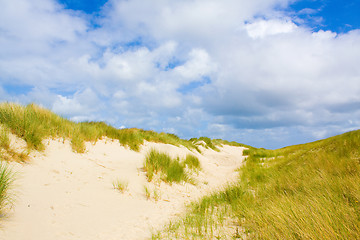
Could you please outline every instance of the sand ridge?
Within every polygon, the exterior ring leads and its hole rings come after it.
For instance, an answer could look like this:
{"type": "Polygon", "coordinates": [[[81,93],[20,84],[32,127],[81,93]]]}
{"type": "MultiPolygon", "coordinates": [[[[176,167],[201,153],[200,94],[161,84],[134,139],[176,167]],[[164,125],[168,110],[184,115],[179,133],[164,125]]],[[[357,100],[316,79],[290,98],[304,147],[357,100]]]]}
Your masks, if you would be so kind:
{"type": "Polygon", "coordinates": [[[72,152],[69,142],[58,139],[56,140],[46,140],[46,149],[43,153],[35,152],[31,153],[29,164],[11,163],[12,168],[17,172],[16,188],[16,200],[13,207],[5,218],[0,219],[0,239],[13,240],[35,239],[39,240],[56,239],[60,240],[71,239],[97,240],[102,239],[146,239],[151,237],[151,233],[156,231],[185,210],[185,204],[197,199],[205,194],[215,190],[236,179],[237,175],[236,169],[242,164],[244,158],[242,154],[243,148],[224,145],[219,152],[202,148],[202,154],[192,152],[186,148],[165,144],[146,142],[138,153],[120,145],[118,141],[107,139],[100,140],[95,144],[87,143],[87,153],[79,154],[72,152]],[[152,148],[168,153],[173,157],[183,158],[189,153],[196,155],[200,160],[203,170],[193,176],[197,185],[186,183],[170,185],[159,181],[147,182],[145,173],[141,170],[146,153],[152,148]],[[113,188],[112,182],[118,179],[128,181],[128,189],[125,193],[121,193],[113,188]],[[157,198],[152,197],[148,200],[145,194],[145,185],[153,196],[155,192],[157,198]]]}

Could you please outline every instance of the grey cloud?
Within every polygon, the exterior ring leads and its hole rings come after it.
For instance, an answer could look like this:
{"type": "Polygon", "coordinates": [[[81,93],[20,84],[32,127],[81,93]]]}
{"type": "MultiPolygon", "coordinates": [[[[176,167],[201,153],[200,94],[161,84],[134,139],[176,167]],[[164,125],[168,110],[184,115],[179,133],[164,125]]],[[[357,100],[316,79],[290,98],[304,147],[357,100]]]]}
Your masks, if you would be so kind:
{"type": "Polygon", "coordinates": [[[344,113],[359,112],[360,110],[360,102],[359,100],[357,101],[351,101],[344,103],[336,103],[327,107],[329,111],[339,113],[344,113]]]}

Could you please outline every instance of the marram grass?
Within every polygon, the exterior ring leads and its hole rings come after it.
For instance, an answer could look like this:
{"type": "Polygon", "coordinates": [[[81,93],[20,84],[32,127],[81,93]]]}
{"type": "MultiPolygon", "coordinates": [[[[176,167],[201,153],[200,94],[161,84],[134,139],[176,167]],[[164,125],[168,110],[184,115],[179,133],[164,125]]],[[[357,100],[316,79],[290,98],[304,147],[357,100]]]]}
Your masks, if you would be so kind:
{"type": "Polygon", "coordinates": [[[11,143],[9,133],[10,132],[7,128],[6,126],[1,126],[0,124],[0,157],[2,160],[11,161],[15,161],[24,162],[28,157],[28,153],[29,152],[25,151],[14,150],[10,143],[11,143]]]}
{"type": "Polygon", "coordinates": [[[118,180],[114,180],[112,184],[114,189],[118,190],[121,193],[123,193],[127,191],[128,189],[128,183],[129,185],[128,181],[117,179],[118,180]]]}
{"type": "Polygon", "coordinates": [[[163,181],[170,183],[174,182],[178,183],[182,181],[187,181],[191,182],[192,181],[185,169],[186,166],[191,169],[200,169],[200,163],[197,157],[190,154],[186,156],[185,160],[180,160],[180,158],[172,159],[169,154],[160,152],[152,148],[147,154],[145,158],[144,164],[144,168],[148,181],[152,181],[155,174],[160,174],[163,181]]]}
{"type": "Polygon", "coordinates": [[[200,163],[199,159],[195,156],[191,154],[187,154],[185,159],[184,162],[184,163],[188,168],[193,169],[201,169],[200,163]]]}
{"type": "Polygon", "coordinates": [[[173,159],[166,153],[162,153],[152,148],[149,153],[145,156],[144,169],[147,173],[148,182],[152,180],[155,174],[162,174],[162,180],[170,183],[175,182],[181,182],[187,178],[187,174],[185,173],[184,166],[180,163],[179,159],[173,159]]]}
{"type": "Polygon", "coordinates": [[[2,214],[3,210],[7,205],[11,203],[11,195],[9,192],[10,189],[14,180],[14,176],[12,172],[9,168],[7,164],[0,159],[0,215],[2,214]]]}
{"type": "MultiPolygon", "coordinates": [[[[190,149],[199,150],[191,141],[181,139],[174,134],[160,133],[133,128],[125,129],[117,129],[103,122],[87,122],[75,123],[59,116],[46,109],[34,104],[30,104],[26,106],[22,106],[14,103],[2,103],[0,106],[0,124],[4,126],[9,131],[16,136],[25,140],[29,149],[39,150],[40,151],[44,149],[43,140],[47,138],[62,138],[71,140],[72,148],[76,152],[82,153],[86,151],[84,142],[87,141],[95,142],[103,137],[107,137],[118,140],[122,145],[126,146],[135,151],[139,151],[142,144],[146,141],[171,144],[177,146],[182,145],[190,149]]],[[[5,141],[0,138],[1,144],[6,144],[6,136],[5,141]]]]}
{"type": "Polygon", "coordinates": [[[153,236],[154,239],[277,239],[360,239],[360,131],[354,131],[320,141],[274,150],[270,150],[250,148],[247,152],[249,156],[241,170],[238,183],[227,187],[222,191],[205,197],[189,206],[188,214],[176,222],[171,223],[167,228],[153,236]]]}

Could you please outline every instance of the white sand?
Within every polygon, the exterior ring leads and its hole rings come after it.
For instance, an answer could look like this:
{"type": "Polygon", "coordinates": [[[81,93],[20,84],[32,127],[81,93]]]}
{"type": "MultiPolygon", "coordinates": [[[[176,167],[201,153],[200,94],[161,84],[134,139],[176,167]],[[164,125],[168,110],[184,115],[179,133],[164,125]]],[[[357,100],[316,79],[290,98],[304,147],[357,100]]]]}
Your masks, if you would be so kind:
{"type": "Polygon", "coordinates": [[[242,153],[243,148],[227,146],[222,147],[220,152],[204,149],[202,155],[194,152],[201,162],[203,170],[193,176],[197,183],[195,186],[188,183],[171,185],[156,181],[148,183],[142,168],[145,155],[152,147],[175,156],[185,157],[190,151],[183,147],[179,148],[168,144],[146,143],[139,153],[120,146],[118,142],[106,139],[99,141],[94,145],[87,142],[87,152],[83,154],[73,153],[68,142],[63,143],[59,140],[47,140],[47,147],[44,153],[35,152],[31,154],[30,162],[26,164],[10,163],[17,173],[15,202],[8,215],[0,220],[0,240],[44,240],[57,239],[62,240],[77,239],[90,240],[95,239],[108,240],[117,239],[145,239],[151,237],[151,233],[161,228],[185,210],[185,204],[236,179],[237,174],[234,170],[240,166],[243,160],[242,153]],[[113,188],[112,183],[117,179],[129,182],[128,189],[125,193],[121,193],[113,188]],[[145,195],[144,185],[150,190],[152,197],[149,201],[145,195]],[[159,197],[158,201],[154,201],[154,190],[159,197]]]}

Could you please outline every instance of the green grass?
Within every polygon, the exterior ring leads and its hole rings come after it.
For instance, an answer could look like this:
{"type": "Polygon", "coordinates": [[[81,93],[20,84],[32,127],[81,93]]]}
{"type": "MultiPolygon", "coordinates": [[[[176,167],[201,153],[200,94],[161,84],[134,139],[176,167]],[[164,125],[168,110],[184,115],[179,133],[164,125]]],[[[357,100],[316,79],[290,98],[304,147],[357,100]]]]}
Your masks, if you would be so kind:
{"type": "Polygon", "coordinates": [[[10,149],[10,144],[9,133],[7,129],[3,127],[0,130],[0,147],[6,150],[10,149]]]}
{"type": "Polygon", "coordinates": [[[354,131],[320,141],[274,150],[257,149],[251,148],[246,152],[249,156],[246,161],[246,165],[241,169],[238,183],[227,187],[222,191],[203,198],[189,206],[189,210],[186,216],[168,226],[163,232],[159,232],[154,238],[171,239],[209,239],[224,238],[231,239],[243,237],[250,239],[360,239],[360,131],[354,131]]]}
{"type": "MultiPolygon", "coordinates": [[[[20,138],[25,140],[29,150],[44,150],[43,140],[47,138],[61,138],[70,140],[74,152],[82,153],[86,151],[84,141],[95,142],[103,137],[107,137],[118,140],[122,145],[126,146],[135,151],[139,151],[141,146],[145,141],[171,144],[177,146],[181,145],[191,149],[199,150],[191,141],[181,139],[177,136],[173,134],[161,133],[134,128],[124,129],[117,129],[103,122],[87,122],[75,123],[55,114],[48,110],[34,104],[30,104],[26,106],[22,106],[14,103],[2,103],[0,106],[0,123],[10,132],[20,138]]],[[[3,133],[1,137],[5,136],[5,138],[0,140],[0,144],[6,144],[6,137],[3,133]]]]}
{"type": "Polygon", "coordinates": [[[123,180],[118,179],[114,181],[113,180],[112,186],[113,184],[113,188],[117,190],[122,193],[123,193],[128,190],[128,182],[123,180]]]}
{"type": "Polygon", "coordinates": [[[47,110],[32,104],[28,105],[25,107],[16,104],[8,103],[4,103],[0,105],[0,122],[9,129],[12,133],[26,141],[29,149],[41,150],[45,149],[42,143],[42,139],[49,137],[70,137],[75,127],[75,124],[54,114],[47,110]]]}
{"type": "Polygon", "coordinates": [[[200,163],[199,159],[195,156],[191,154],[187,154],[185,159],[184,162],[185,165],[189,167],[187,168],[194,169],[201,169],[200,163]]]}
{"type": "Polygon", "coordinates": [[[192,182],[192,180],[186,172],[185,169],[186,165],[190,169],[201,169],[199,161],[197,157],[189,153],[184,160],[180,160],[180,158],[173,159],[166,153],[162,153],[152,148],[148,153],[145,158],[144,165],[144,169],[147,173],[146,174],[148,181],[152,181],[155,174],[160,174],[163,181],[170,183],[174,182],[178,183],[182,181],[192,182]]]}
{"type": "Polygon", "coordinates": [[[169,155],[165,153],[161,153],[154,149],[152,149],[147,155],[145,159],[144,165],[144,169],[147,173],[148,182],[152,180],[155,174],[159,173],[163,176],[160,178],[166,182],[170,183],[174,182],[178,183],[182,181],[186,181],[187,175],[185,172],[184,165],[180,163],[179,158],[173,160],[169,155]]]}
{"type": "Polygon", "coordinates": [[[11,147],[11,143],[9,135],[9,130],[4,126],[0,126],[0,156],[3,160],[10,161],[14,161],[23,162],[27,160],[28,158],[28,152],[26,151],[20,152],[15,150],[11,147]]]}
{"type": "Polygon", "coordinates": [[[221,151],[216,147],[221,145],[220,143],[215,141],[216,140],[211,140],[210,138],[206,137],[202,137],[198,138],[192,138],[188,141],[190,141],[195,144],[196,143],[200,141],[201,141],[205,142],[205,146],[204,147],[208,149],[209,148],[214,150],[215,151],[221,151]]]}
{"type": "Polygon", "coordinates": [[[14,176],[12,172],[6,164],[6,163],[0,160],[0,216],[3,212],[3,210],[10,202],[11,204],[11,195],[9,192],[9,191],[14,180],[14,176]]]}
{"type": "Polygon", "coordinates": [[[205,143],[204,147],[208,149],[210,148],[211,149],[215,151],[219,151],[221,150],[217,147],[223,147],[221,146],[226,145],[238,147],[254,148],[250,146],[240,143],[233,141],[229,141],[221,139],[211,139],[207,137],[202,137],[198,138],[192,138],[188,140],[195,144],[201,141],[202,141],[205,143]]]}
{"type": "Polygon", "coordinates": [[[212,141],[215,145],[219,146],[226,145],[238,147],[241,147],[252,148],[251,146],[244,144],[233,141],[230,141],[232,142],[226,140],[220,139],[213,139],[212,141]]]}

